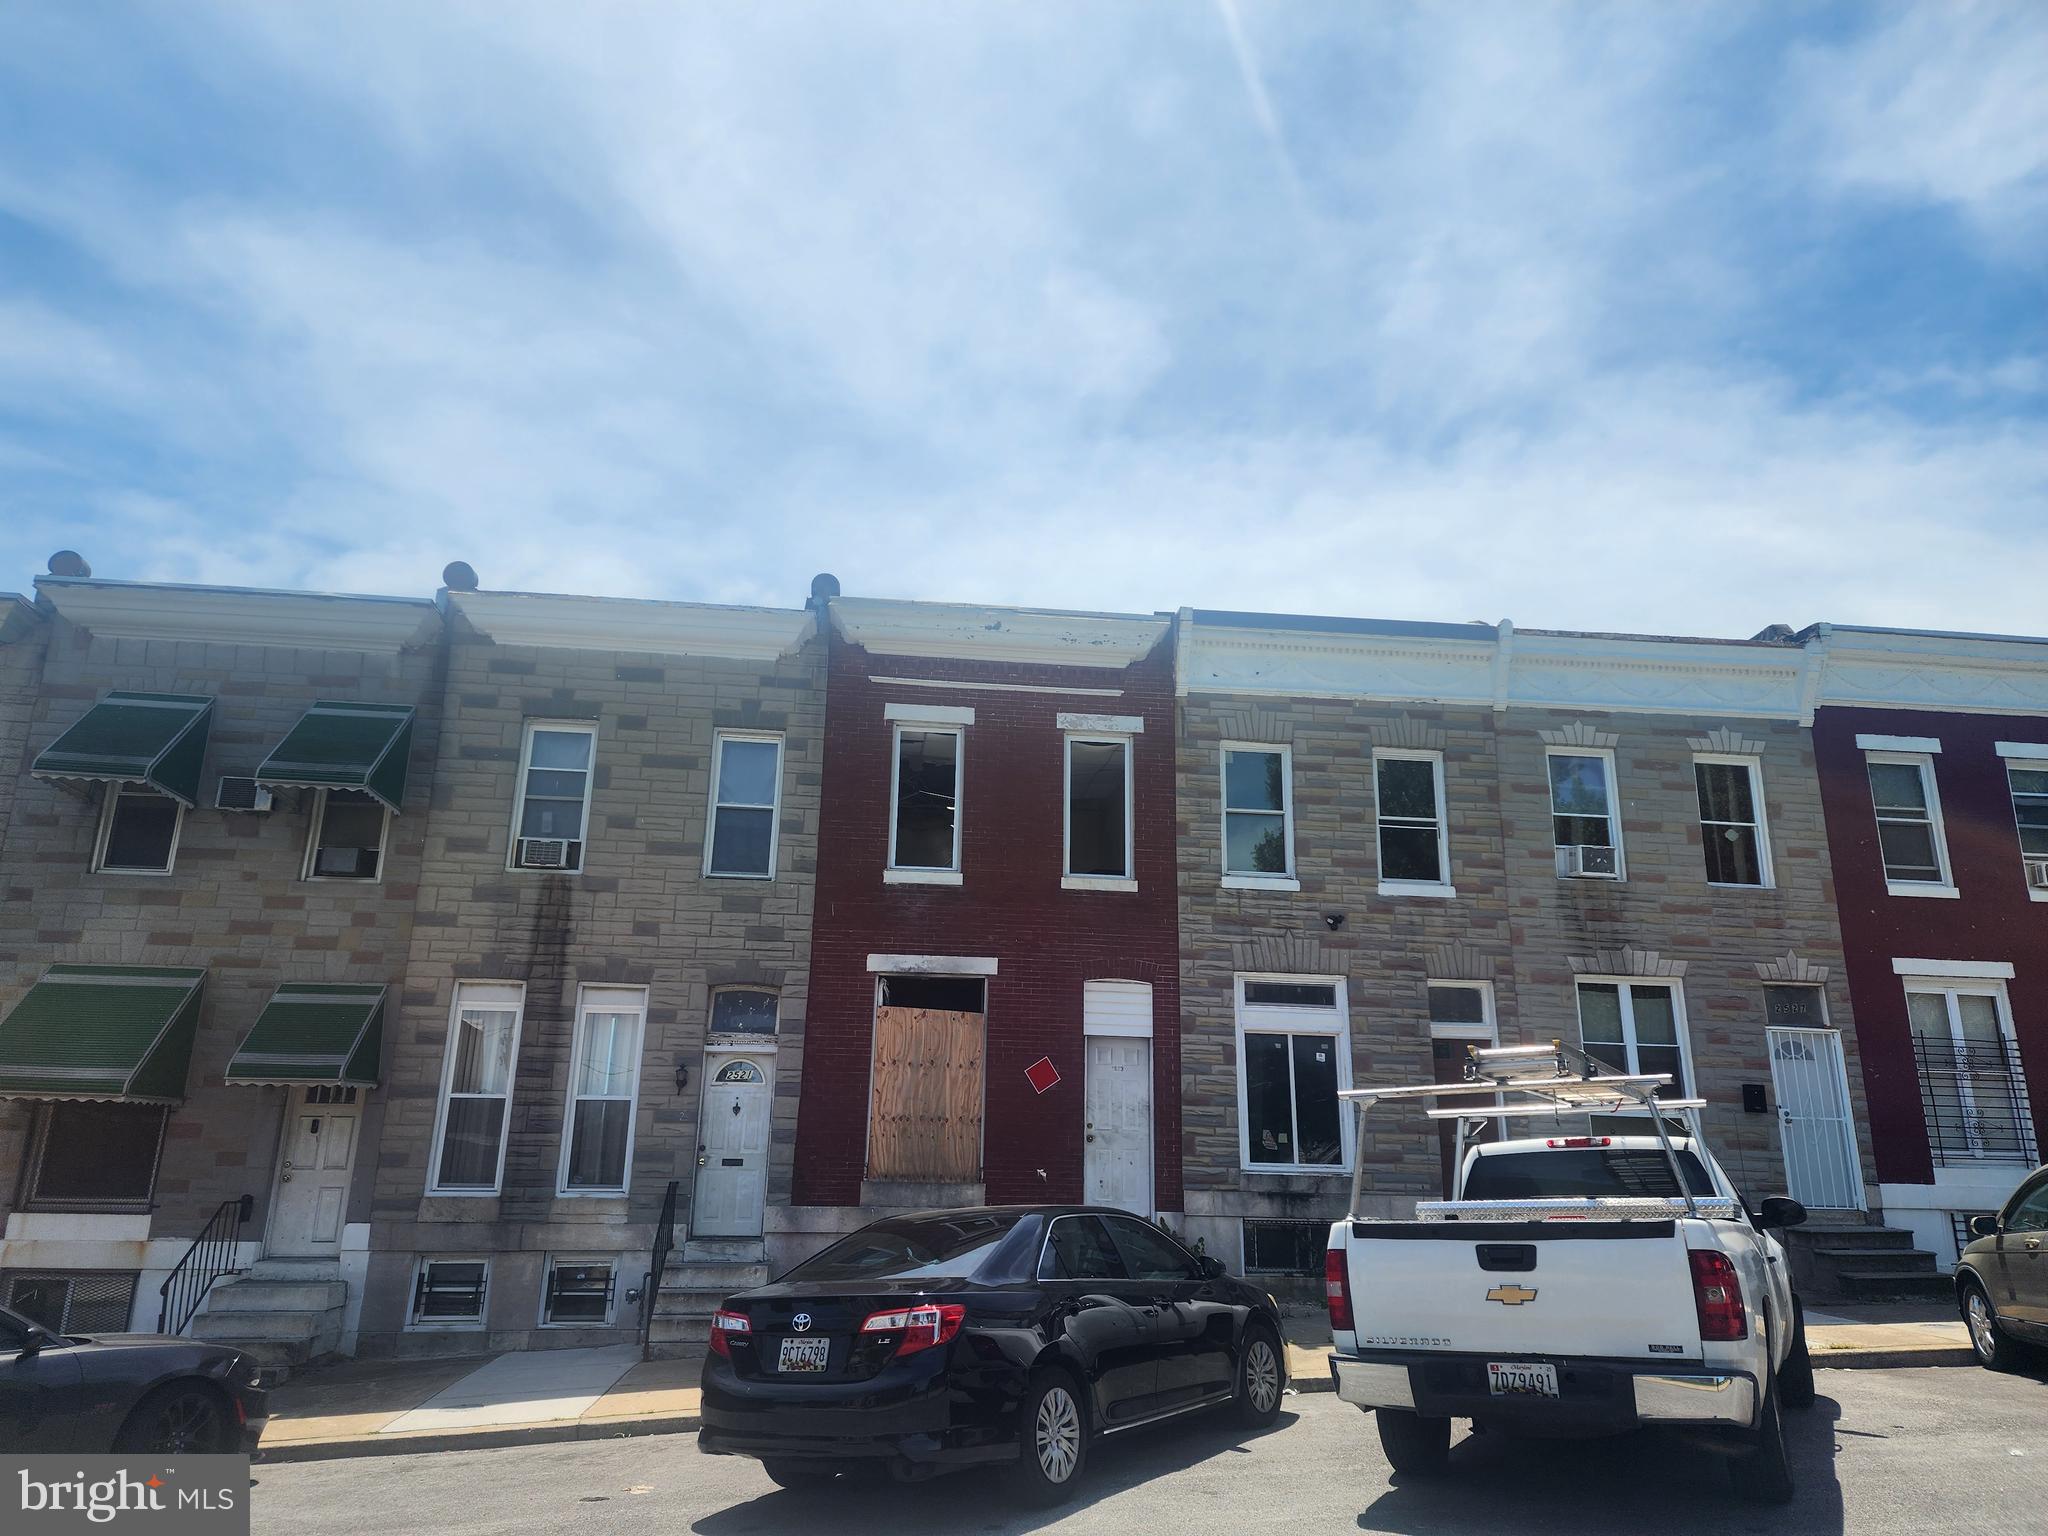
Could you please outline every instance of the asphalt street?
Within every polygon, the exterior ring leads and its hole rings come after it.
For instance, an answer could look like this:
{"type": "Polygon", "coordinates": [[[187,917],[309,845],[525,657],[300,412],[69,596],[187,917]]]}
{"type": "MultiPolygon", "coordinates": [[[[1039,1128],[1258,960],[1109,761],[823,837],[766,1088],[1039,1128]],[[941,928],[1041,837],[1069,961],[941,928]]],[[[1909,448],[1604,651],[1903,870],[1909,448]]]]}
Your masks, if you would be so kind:
{"type": "Polygon", "coordinates": [[[646,1532],[747,1536],[753,1533],[1094,1532],[1381,1532],[1431,1536],[1463,1530],[1592,1536],[1747,1531],[1890,1533],[2011,1532],[2048,1530],[2048,1379],[1951,1369],[1821,1371],[1819,1404],[1787,1419],[1800,1492],[1790,1509],[1761,1509],[1736,1502],[1719,1460],[1663,1433],[1594,1441],[1460,1440],[1444,1481],[1394,1484],[1369,1417],[1325,1394],[1293,1397],[1275,1428],[1247,1439],[1222,1417],[1131,1433],[1098,1446],[1078,1496],[1056,1512],[1018,1512],[994,1480],[969,1474],[909,1487],[841,1479],[823,1494],[780,1491],[748,1460],[700,1456],[690,1435],[257,1467],[253,1530],[307,1536],[545,1532],[562,1536],[626,1536],[646,1532]]]}

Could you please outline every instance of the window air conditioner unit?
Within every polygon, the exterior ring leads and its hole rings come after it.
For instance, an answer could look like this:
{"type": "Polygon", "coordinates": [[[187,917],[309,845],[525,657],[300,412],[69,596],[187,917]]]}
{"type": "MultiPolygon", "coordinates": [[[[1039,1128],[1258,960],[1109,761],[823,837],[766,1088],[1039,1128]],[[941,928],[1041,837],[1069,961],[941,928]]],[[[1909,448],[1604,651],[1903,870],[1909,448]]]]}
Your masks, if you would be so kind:
{"type": "Polygon", "coordinates": [[[2048,856],[2027,857],[2025,863],[2028,887],[2033,890],[2048,891],[2048,856]]]}
{"type": "Polygon", "coordinates": [[[1562,878],[1572,877],[1615,878],[1619,872],[1616,851],[1612,846],[1598,845],[1570,845],[1556,849],[1557,874],[1562,878]]]}
{"type": "Polygon", "coordinates": [[[564,869],[573,867],[581,845],[571,840],[557,839],[521,838],[517,840],[515,862],[516,867],[528,869],[564,869]]]}
{"type": "Polygon", "coordinates": [[[314,874],[325,877],[367,877],[374,874],[377,860],[377,850],[342,847],[329,847],[317,849],[314,874]]]}
{"type": "Polygon", "coordinates": [[[224,811],[247,812],[268,812],[273,806],[273,794],[268,788],[260,786],[253,777],[223,776],[217,782],[215,809],[224,811]]]}

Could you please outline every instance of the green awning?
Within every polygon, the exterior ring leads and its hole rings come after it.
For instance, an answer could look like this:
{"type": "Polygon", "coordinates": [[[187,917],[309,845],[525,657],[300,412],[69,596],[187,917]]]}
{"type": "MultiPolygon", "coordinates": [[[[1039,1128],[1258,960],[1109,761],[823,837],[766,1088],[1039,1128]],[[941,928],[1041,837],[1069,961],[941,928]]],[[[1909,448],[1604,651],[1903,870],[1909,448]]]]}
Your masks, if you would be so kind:
{"type": "Polygon", "coordinates": [[[0,1024],[0,1097],[117,1100],[176,1104],[183,1096],[206,970],[202,969],[59,964],[51,966],[0,1024]]]}
{"type": "Polygon", "coordinates": [[[381,1029],[386,988],[380,985],[287,982],[277,989],[227,1067],[224,1080],[230,1084],[348,1084],[374,1088],[378,1077],[381,1029]]]}
{"type": "Polygon", "coordinates": [[[207,696],[116,691],[107,694],[36,758],[31,773],[45,779],[147,783],[189,807],[196,806],[213,700],[207,696]]]}
{"type": "Polygon", "coordinates": [[[400,810],[405,788],[414,713],[411,707],[319,700],[307,711],[257,770],[257,783],[270,787],[340,788],[367,792],[395,812],[400,810]]]}

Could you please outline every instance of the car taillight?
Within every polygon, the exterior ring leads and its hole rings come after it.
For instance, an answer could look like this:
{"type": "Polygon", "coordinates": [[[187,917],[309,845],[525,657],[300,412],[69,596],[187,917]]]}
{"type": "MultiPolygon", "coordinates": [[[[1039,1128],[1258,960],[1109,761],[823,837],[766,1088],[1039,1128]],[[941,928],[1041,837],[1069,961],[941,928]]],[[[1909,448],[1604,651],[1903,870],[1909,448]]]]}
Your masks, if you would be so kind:
{"type": "Polygon", "coordinates": [[[746,1337],[751,1335],[751,1323],[744,1314],[722,1310],[713,1313],[709,1335],[709,1349],[712,1354],[730,1357],[730,1339],[735,1335],[746,1337]]]}
{"type": "Polygon", "coordinates": [[[959,1303],[921,1305],[910,1308],[872,1313],[863,1322],[861,1332],[867,1334],[902,1333],[894,1353],[900,1357],[947,1343],[958,1334],[964,1319],[964,1306],[959,1303]]]}
{"type": "Polygon", "coordinates": [[[1325,1277],[1328,1312],[1333,1331],[1351,1331],[1354,1327],[1353,1311],[1344,1249],[1326,1249],[1325,1277]]]}
{"type": "Polygon", "coordinates": [[[1551,1149],[1566,1148],[1570,1149],[1604,1147],[1611,1146],[1612,1138],[1604,1136],[1600,1137],[1587,1136],[1551,1139],[1546,1140],[1546,1147],[1551,1149]]]}
{"type": "Polygon", "coordinates": [[[1747,1337],[1746,1312],[1738,1275],[1731,1261],[1721,1252],[1697,1249],[1689,1254],[1700,1331],[1703,1341],[1737,1341],[1747,1337]]]}

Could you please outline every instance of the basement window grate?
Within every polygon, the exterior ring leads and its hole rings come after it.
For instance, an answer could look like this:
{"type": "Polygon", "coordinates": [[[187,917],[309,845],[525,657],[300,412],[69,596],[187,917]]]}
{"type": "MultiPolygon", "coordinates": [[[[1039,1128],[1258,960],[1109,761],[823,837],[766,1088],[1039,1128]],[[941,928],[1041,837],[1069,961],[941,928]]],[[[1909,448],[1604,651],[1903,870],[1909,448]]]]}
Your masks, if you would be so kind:
{"type": "Polygon", "coordinates": [[[8,1271],[0,1279],[0,1292],[8,1307],[59,1335],[128,1332],[138,1275],[134,1273],[94,1271],[8,1271]]]}
{"type": "Polygon", "coordinates": [[[1328,1222],[1292,1220],[1247,1220],[1243,1222],[1244,1269],[1246,1274],[1300,1275],[1310,1276],[1322,1274],[1330,1227],[1328,1222]]]}

